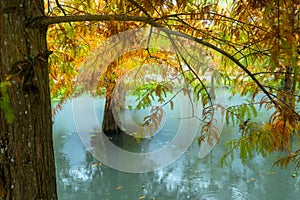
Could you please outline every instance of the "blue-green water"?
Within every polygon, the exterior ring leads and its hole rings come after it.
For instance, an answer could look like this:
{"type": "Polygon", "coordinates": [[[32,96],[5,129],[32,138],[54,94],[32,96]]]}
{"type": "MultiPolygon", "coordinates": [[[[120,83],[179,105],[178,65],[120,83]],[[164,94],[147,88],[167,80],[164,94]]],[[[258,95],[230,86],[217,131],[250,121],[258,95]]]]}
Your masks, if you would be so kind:
{"type": "MultiPolygon", "coordinates": [[[[201,160],[198,155],[199,148],[196,140],[190,147],[177,161],[167,167],[150,172],[144,173],[129,173],[121,172],[104,165],[94,158],[85,148],[76,132],[77,131],[74,123],[72,105],[70,101],[63,105],[63,110],[58,113],[55,117],[54,130],[54,139],[58,193],[59,199],[90,200],[137,200],[141,199],[154,200],[184,200],[188,199],[197,200],[279,200],[295,200],[299,199],[300,189],[300,177],[293,177],[294,170],[292,166],[287,169],[272,168],[272,162],[274,158],[269,158],[265,159],[259,156],[255,156],[253,160],[249,161],[244,165],[237,159],[233,162],[232,167],[221,167],[219,160],[224,151],[223,146],[225,142],[238,135],[237,130],[232,127],[224,127],[221,139],[209,155],[201,160]]],[[[169,137],[161,137],[160,140],[153,140],[152,147],[158,144],[163,145],[169,137]]],[[[166,126],[163,130],[166,136],[171,132],[172,126],[166,126]]],[[[103,109],[104,100],[99,99],[99,114],[103,109]]],[[[294,146],[300,147],[300,141],[295,141],[294,146]]],[[[259,120],[264,120],[261,115],[259,120]]]]}

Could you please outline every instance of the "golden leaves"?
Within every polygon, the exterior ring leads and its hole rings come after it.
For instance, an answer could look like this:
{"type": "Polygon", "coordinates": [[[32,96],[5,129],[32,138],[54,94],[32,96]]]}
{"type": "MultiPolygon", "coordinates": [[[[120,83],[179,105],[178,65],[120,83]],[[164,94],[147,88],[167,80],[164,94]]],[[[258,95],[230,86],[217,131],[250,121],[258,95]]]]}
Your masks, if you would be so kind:
{"type": "Polygon", "coordinates": [[[264,124],[265,134],[270,134],[270,135],[267,148],[268,151],[271,152],[275,150],[282,151],[289,150],[290,148],[290,137],[292,132],[288,124],[283,121],[277,121],[271,124],[270,123],[266,123],[264,124]]]}
{"type": "Polygon", "coordinates": [[[95,163],[90,166],[92,167],[98,167],[102,166],[102,163],[98,162],[100,163],[95,163]]]}
{"type": "Polygon", "coordinates": [[[117,191],[122,189],[124,187],[120,186],[116,186],[118,187],[115,187],[116,192],[117,191]]]}
{"type": "MultiPolygon", "coordinates": [[[[248,0],[240,1],[234,1],[234,5],[227,8],[217,5],[201,3],[197,4],[181,0],[172,1],[144,0],[138,3],[146,12],[162,25],[169,28],[203,40],[222,49],[242,63],[259,81],[274,99],[264,97],[257,102],[260,108],[270,111],[275,110],[270,117],[270,121],[261,127],[249,120],[257,115],[257,109],[251,101],[241,105],[233,106],[223,110],[227,124],[232,123],[239,127],[242,134],[240,139],[231,143],[231,148],[240,147],[241,159],[251,155],[251,150],[256,148],[261,153],[288,148],[289,135],[294,131],[299,117],[295,111],[295,99],[299,85],[299,47],[300,37],[298,25],[299,21],[299,13],[293,10],[299,10],[299,5],[292,1],[278,1],[269,0],[257,1],[248,0]],[[291,75],[289,79],[291,84],[289,91],[285,91],[280,86],[280,82],[287,78],[280,69],[283,66],[292,66],[291,75]]],[[[65,98],[71,95],[78,67],[87,54],[98,45],[99,41],[122,31],[142,27],[141,22],[124,22],[111,21],[96,23],[92,22],[76,23],[51,26],[48,36],[48,46],[54,52],[50,60],[51,96],[65,98]]],[[[118,60],[113,71],[109,71],[104,78],[100,79],[91,68],[85,76],[87,80],[99,80],[99,89],[104,87],[105,83],[117,81],[119,77],[136,67],[140,67],[144,64],[148,65],[155,60],[155,64],[164,65],[161,71],[162,77],[167,77],[169,72],[173,69],[177,74],[181,65],[166,50],[160,51],[153,49],[142,50],[130,52],[118,60]]],[[[140,16],[145,14],[139,8],[127,1],[115,0],[117,1],[76,1],[69,7],[65,6],[66,12],[76,15],[85,13],[110,14],[125,14],[129,13],[133,16],[140,16]]],[[[213,54],[215,65],[223,65],[219,69],[227,83],[231,84],[232,91],[236,91],[245,96],[249,95],[254,99],[260,94],[260,90],[244,71],[239,69],[224,57],[213,54]]],[[[219,131],[213,122],[215,108],[211,104],[211,99],[204,82],[193,82],[193,77],[186,77],[187,81],[194,83],[194,97],[201,101],[203,108],[202,116],[206,123],[202,128],[202,135],[198,138],[200,144],[207,135],[210,145],[219,140],[219,131]]],[[[159,84],[148,82],[143,86],[137,87],[137,109],[151,107],[155,98],[161,103],[165,102],[167,94],[172,92],[174,86],[170,84],[159,84]]],[[[162,118],[161,110],[154,108],[145,119],[144,128],[152,134],[160,125],[162,118]]],[[[128,43],[123,46],[130,45],[134,46],[138,43],[132,38],[128,38],[128,43]]],[[[49,13],[54,16],[63,14],[58,8],[49,13]]],[[[136,75],[137,79],[142,80],[146,72],[136,75]]],[[[155,40],[156,44],[163,42],[170,46],[167,40],[155,40]]],[[[197,68],[197,74],[201,69],[204,74],[206,66],[197,68]]],[[[171,109],[175,108],[173,101],[169,101],[171,109]]],[[[188,94],[188,88],[183,88],[183,93],[188,94]]],[[[190,55],[194,52],[186,52],[183,56],[190,55]]],[[[105,52],[105,44],[100,50],[105,52]]],[[[186,59],[190,65],[192,61],[186,59]]],[[[103,57],[110,56],[104,53],[103,57]]]]}

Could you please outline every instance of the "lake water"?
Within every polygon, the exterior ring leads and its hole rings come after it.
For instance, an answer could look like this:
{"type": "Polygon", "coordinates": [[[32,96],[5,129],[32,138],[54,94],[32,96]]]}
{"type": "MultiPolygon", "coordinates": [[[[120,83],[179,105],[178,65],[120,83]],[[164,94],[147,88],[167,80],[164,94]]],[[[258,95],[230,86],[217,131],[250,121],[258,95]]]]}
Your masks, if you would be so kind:
{"type": "MultiPolygon", "coordinates": [[[[300,180],[299,176],[293,177],[294,171],[293,165],[286,169],[272,168],[272,162],[274,158],[264,158],[257,156],[243,165],[240,160],[235,159],[231,167],[227,166],[221,168],[219,159],[224,152],[223,144],[238,134],[236,129],[232,127],[224,127],[220,141],[211,152],[205,158],[199,159],[199,148],[196,140],[192,143],[185,153],[169,166],[149,172],[141,173],[129,173],[116,170],[104,164],[98,160],[89,152],[78,134],[73,117],[74,115],[71,101],[68,101],[58,113],[55,117],[54,130],[54,144],[55,152],[58,194],[60,200],[65,200],[69,199],[80,200],[138,200],[142,199],[153,200],[243,200],[295,200],[299,199],[300,189],[300,180]]],[[[159,148],[170,140],[170,134],[174,127],[166,124],[158,137],[160,139],[148,140],[147,147],[155,148],[159,148]]],[[[99,111],[98,116],[100,121],[103,110],[104,100],[100,98],[97,102],[99,111]]],[[[144,143],[139,144],[131,142],[131,145],[135,145],[142,150],[144,143]]],[[[81,118],[82,123],[89,123],[89,118],[81,118]]],[[[296,140],[293,145],[299,148],[300,141],[296,140]]],[[[88,105],[82,104],[82,110],[88,105]]],[[[264,116],[260,115],[260,120],[264,120],[264,116]]],[[[172,118],[172,114],[167,117],[172,118]]]]}

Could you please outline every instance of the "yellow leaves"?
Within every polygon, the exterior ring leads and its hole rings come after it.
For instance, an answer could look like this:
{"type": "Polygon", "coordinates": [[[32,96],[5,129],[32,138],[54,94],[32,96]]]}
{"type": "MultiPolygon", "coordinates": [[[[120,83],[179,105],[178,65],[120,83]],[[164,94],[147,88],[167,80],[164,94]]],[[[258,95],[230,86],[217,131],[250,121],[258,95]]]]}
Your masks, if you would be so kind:
{"type": "Polygon", "coordinates": [[[293,34],[295,35],[295,39],[297,45],[298,44],[300,43],[300,34],[298,33],[293,34]]]}
{"type": "MultiPolygon", "coordinates": [[[[298,16],[293,18],[291,10],[299,10],[299,5],[286,4],[281,1],[280,5],[276,6],[276,1],[271,0],[257,1],[235,1],[229,13],[225,8],[221,8],[216,5],[202,3],[197,6],[183,0],[169,1],[162,1],[156,0],[150,1],[145,0],[138,2],[150,15],[159,17],[164,16],[164,20],[156,20],[164,26],[183,33],[200,38],[228,53],[238,60],[253,73],[258,73],[260,83],[276,89],[281,78],[279,73],[274,73],[282,65],[295,64],[298,57],[296,47],[300,42],[300,33],[293,31],[294,25],[299,21],[298,16]],[[264,76],[259,73],[271,71],[271,75],[264,76]],[[171,14],[176,14],[171,18],[166,18],[171,14]],[[179,13],[170,8],[176,8],[179,13]],[[276,8],[280,13],[279,17],[276,8]],[[291,24],[294,19],[295,24],[291,24]],[[274,80],[270,81],[275,76],[274,80]]],[[[141,27],[142,23],[138,22],[124,22],[111,21],[98,23],[90,22],[54,25],[50,27],[48,39],[48,47],[55,52],[51,57],[50,64],[51,93],[55,96],[61,95],[65,98],[71,94],[78,68],[81,62],[90,51],[99,45],[99,41],[125,30],[141,27]]],[[[249,143],[244,141],[240,142],[242,157],[249,154],[249,150],[255,142],[269,151],[276,149],[282,150],[287,144],[289,133],[294,125],[295,120],[289,109],[279,102],[281,110],[277,110],[271,117],[270,124],[266,123],[262,129],[261,138],[255,137],[261,133],[257,129],[253,135],[248,136],[247,127],[250,123],[246,119],[257,115],[256,108],[252,105],[229,108],[225,114],[227,124],[231,121],[238,126],[249,143]]],[[[169,76],[171,70],[176,69],[174,74],[178,74],[181,65],[167,49],[171,46],[169,41],[165,39],[161,40],[153,34],[154,46],[167,46],[161,51],[153,48],[137,50],[126,53],[115,62],[114,70],[108,71],[104,78],[100,79],[99,90],[104,86],[115,81],[130,70],[136,68],[142,69],[143,64],[150,65],[154,63],[162,67],[160,74],[163,78],[169,76]]],[[[103,1],[88,1],[72,2],[75,9],[70,9],[66,5],[67,13],[75,15],[84,13],[111,14],[123,14],[130,11],[131,16],[141,16],[143,12],[125,0],[103,1]]],[[[241,95],[252,95],[252,100],[256,97],[260,90],[252,80],[241,70],[227,60],[221,63],[222,56],[214,55],[214,66],[224,64],[220,71],[241,95]],[[235,77],[235,81],[231,81],[235,77]]],[[[213,124],[212,119],[214,111],[204,82],[203,84],[195,81],[194,93],[197,99],[201,101],[203,108],[203,118],[209,122],[203,127],[203,137],[199,137],[198,143],[204,142],[206,136],[210,145],[219,140],[219,131],[213,124]]],[[[148,81],[145,88],[138,88],[140,93],[137,109],[148,108],[156,97],[160,103],[164,103],[168,93],[172,92],[174,86],[163,83],[154,85],[148,81]]],[[[162,118],[159,110],[154,110],[144,120],[143,127],[139,134],[150,133],[150,135],[159,128],[162,118]]],[[[274,101],[264,97],[259,103],[260,109],[264,107],[269,111],[274,108],[274,101]]],[[[134,41],[135,35],[131,38],[127,38],[126,43],[119,49],[126,49],[125,46],[138,47],[139,41],[134,41]]],[[[88,80],[99,80],[94,72],[98,70],[89,69],[84,78],[88,80]]],[[[141,70],[142,72],[134,77],[142,82],[148,72],[141,70]]],[[[278,100],[291,98],[282,92],[278,92],[278,100]]],[[[104,52],[110,47],[104,45],[97,50],[104,52]]],[[[62,15],[61,11],[57,10],[50,15],[62,15]]],[[[174,108],[174,103],[171,99],[169,107],[174,108]]],[[[108,53],[102,53],[103,57],[109,57],[108,53]]],[[[184,88],[183,93],[188,94],[188,89],[184,88]]],[[[294,82],[298,81],[294,71],[294,82]]],[[[105,89],[114,89],[110,85],[105,89]]],[[[193,52],[185,52],[193,56],[193,52]]],[[[196,71],[205,70],[200,67],[196,71]]],[[[192,45],[184,48],[191,48],[192,45]]],[[[195,56],[195,60],[200,57],[195,56]]],[[[192,77],[188,81],[193,81],[192,77]]]]}
{"type": "MultiPolygon", "coordinates": [[[[255,149],[256,151],[264,156],[274,151],[290,151],[290,138],[293,133],[295,125],[290,122],[289,116],[291,116],[290,111],[286,110],[275,110],[271,116],[269,122],[264,122],[261,126],[255,122],[251,122],[249,115],[247,110],[251,109],[255,116],[256,114],[256,109],[253,105],[248,108],[247,109],[246,104],[238,107],[230,107],[226,113],[226,122],[232,116],[234,116],[232,120],[239,121],[239,129],[241,134],[240,138],[236,140],[231,142],[227,147],[229,153],[222,158],[223,163],[228,154],[229,155],[233,156],[232,152],[235,149],[239,149],[240,157],[244,162],[247,158],[251,158],[252,154],[251,151],[255,149]],[[249,120],[245,120],[245,116],[247,116],[249,120]],[[232,114],[236,112],[236,115],[232,114]]],[[[270,108],[273,104],[265,97],[261,99],[260,106],[265,105],[270,108]]]]}
{"type": "Polygon", "coordinates": [[[248,178],[247,181],[248,183],[252,182],[256,180],[256,178],[250,177],[252,178],[248,178]]]}
{"type": "Polygon", "coordinates": [[[265,96],[263,96],[260,101],[259,104],[259,108],[262,109],[265,104],[266,107],[268,111],[270,108],[274,108],[273,107],[272,103],[271,103],[269,98],[265,96]]]}
{"type": "Polygon", "coordinates": [[[255,98],[259,92],[258,86],[257,88],[256,86],[252,94],[252,99],[256,99],[255,98]]]}
{"type": "Polygon", "coordinates": [[[120,186],[116,186],[118,187],[115,187],[116,192],[117,191],[122,189],[124,187],[120,186]]]}
{"type": "Polygon", "coordinates": [[[250,81],[248,82],[247,82],[240,86],[242,91],[241,90],[241,95],[244,96],[256,89],[257,87],[256,83],[252,82],[254,81],[250,81]]]}
{"type": "Polygon", "coordinates": [[[270,66],[274,69],[277,68],[279,65],[279,59],[278,59],[280,55],[279,54],[279,46],[275,43],[272,49],[271,50],[271,64],[273,64],[273,66],[270,66]]]}
{"type": "Polygon", "coordinates": [[[184,9],[186,6],[186,2],[187,4],[186,0],[176,0],[177,7],[180,8],[184,9]]]}
{"type": "Polygon", "coordinates": [[[267,172],[268,175],[276,174],[276,172],[272,171],[267,172]]]}
{"type": "Polygon", "coordinates": [[[63,106],[62,108],[62,102],[58,102],[56,106],[54,106],[56,107],[52,109],[52,116],[55,116],[57,112],[57,111],[62,110],[63,106]]]}
{"type": "MultiPolygon", "coordinates": [[[[5,81],[7,81],[11,80],[12,76],[12,74],[11,76],[10,74],[6,76],[5,81]]],[[[10,82],[9,81],[9,83],[10,83],[10,82]]]]}
{"type": "Polygon", "coordinates": [[[98,167],[102,166],[102,163],[95,163],[90,166],[92,167],[98,167]]]}
{"type": "Polygon", "coordinates": [[[162,102],[161,95],[162,97],[162,91],[163,93],[162,86],[159,84],[158,83],[155,89],[155,94],[157,97],[161,97],[160,98],[159,102],[162,102]]]}
{"type": "MultiPolygon", "coordinates": [[[[206,87],[202,87],[204,86],[200,84],[200,83],[198,84],[194,87],[194,92],[196,95],[196,99],[199,100],[200,98],[206,96],[204,95],[208,95],[204,93],[207,91],[205,91],[206,87]]],[[[204,105],[208,102],[204,101],[204,103],[203,101],[204,105]]]]}
{"type": "Polygon", "coordinates": [[[203,141],[204,143],[205,138],[206,140],[206,136],[207,135],[203,134],[199,136],[197,140],[198,145],[200,146],[203,141]]]}

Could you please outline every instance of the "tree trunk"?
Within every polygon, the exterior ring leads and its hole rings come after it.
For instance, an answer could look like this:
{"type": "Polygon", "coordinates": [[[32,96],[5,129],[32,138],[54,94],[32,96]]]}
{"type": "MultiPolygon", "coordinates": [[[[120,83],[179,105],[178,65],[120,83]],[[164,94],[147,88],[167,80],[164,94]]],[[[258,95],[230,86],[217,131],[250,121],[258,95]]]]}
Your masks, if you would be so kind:
{"type": "Polygon", "coordinates": [[[48,70],[48,53],[46,45],[46,27],[41,27],[40,29],[27,27],[26,24],[36,18],[44,15],[44,8],[43,1],[39,0],[0,0],[0,82],[8,81],[10,85],[7,87],[10,100],[10,106],[14,115],[14,121],[10,124],[6,121],[4,111],[0,110],[0,188],[0,199],[10,200],[11,199],[57,199],[56,192],[55,170],[52,137],[52,122],[48,70]]]}
{"type": "Polygon", "coordinates": [[[102,129],[103,131],[106,135],[119,134],[121,133],[121,130],[116,122],[116,120],[113,114],[113,109],[112,111],[113,105],[112,107],[111,99],[107,97],[106,96],[106,101],[105,106],[103,120],[102,125],[102,129]]]}
{"type": "Polygon", "coordinates": [[[286,70],[284,82],[284,87],[283,89],[287,94],[284,99],[285,101],[291,109],[292,110],[296,109],[295,108],[295,101],[294,90],[293,90],[295,87],[293,83],[293,78],[294,80],[292,73],[293,75],[293,71],[294,72],[292,67],[286,67],[286,70]]]}
{"type": "Polygon", "coordinates": [[[116,98],[113,102],[112,99],[113,97],[117,98],[117,94],[113,96],[113,93],[116,86],[116,76],[114,72],[116,66],[116,62],[114,62],[108,66],[107,69],[105,76],[106,80],[105,82],[106,86],[106,99],[104,113],[102,125],[102,129],[103,131],[106,135],[119,134],[121,133],[121,130],[116,121],[117,120],[118,120],[115,115],[114,117],[113,110],[114,109],[116,109],[116,98]]]}

